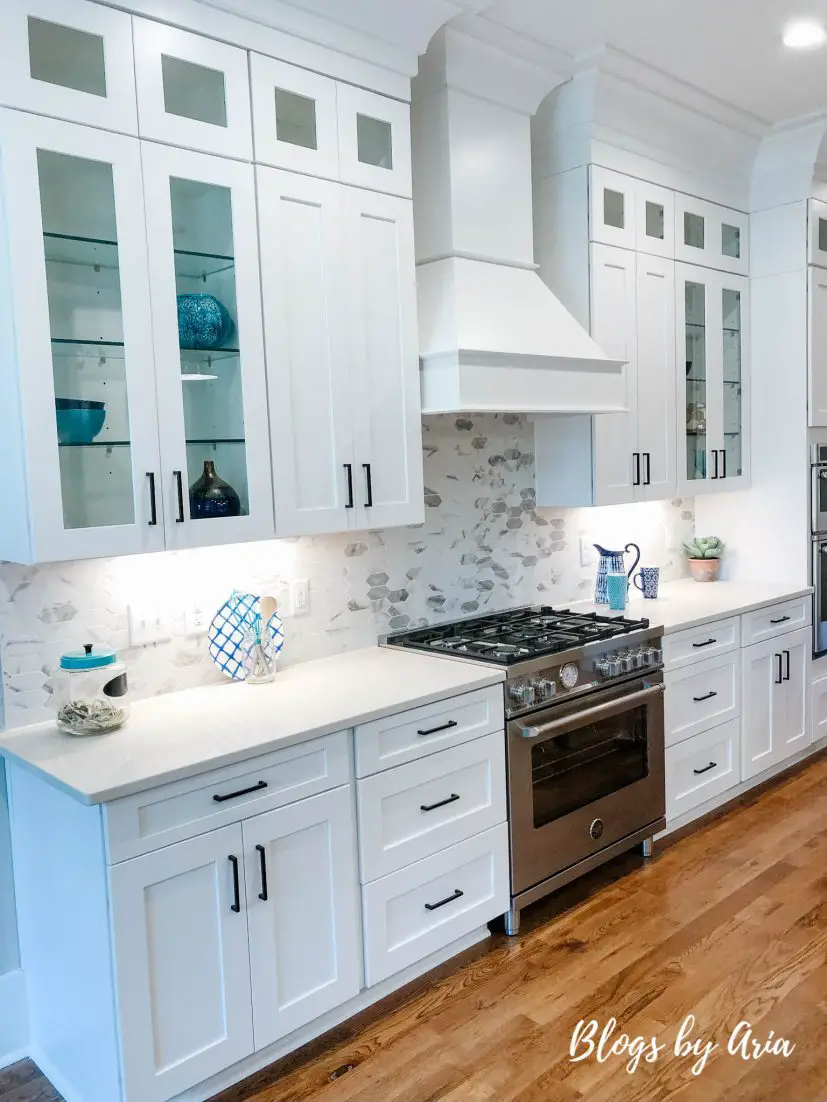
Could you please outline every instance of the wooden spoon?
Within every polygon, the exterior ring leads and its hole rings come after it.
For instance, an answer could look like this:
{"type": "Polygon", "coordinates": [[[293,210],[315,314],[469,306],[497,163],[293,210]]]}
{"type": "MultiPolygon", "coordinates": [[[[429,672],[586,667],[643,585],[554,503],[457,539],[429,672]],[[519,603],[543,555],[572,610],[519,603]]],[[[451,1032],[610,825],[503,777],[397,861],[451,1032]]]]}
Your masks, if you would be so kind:
{"type": "Polygon", "coordinates": [[[262,619],[263,625],[267,625],[270,619],[277,610],[277,602],[275,598],[271,596],[265,596],[260,598],[259,605],[260,614],[262,619]]]}

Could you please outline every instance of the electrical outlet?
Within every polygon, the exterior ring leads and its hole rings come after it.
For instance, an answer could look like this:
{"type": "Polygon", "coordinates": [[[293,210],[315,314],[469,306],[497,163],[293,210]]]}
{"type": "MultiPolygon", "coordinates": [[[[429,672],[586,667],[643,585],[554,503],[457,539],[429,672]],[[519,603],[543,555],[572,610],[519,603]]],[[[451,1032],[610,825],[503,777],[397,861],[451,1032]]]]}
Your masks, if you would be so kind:
{"type": "Polygon", "coordinates": [[[146,646],[171,639],[171,624],[169,616],[164,609],[145,605],[128,605],[130,646],[146,646]]]}
{"type": "Polygon", "coordinates": [[[186,634],[190,636],[195,636],[207,633],[210,621],[210,616],[204,603],[200,601],[194,601],[186,606],[184,615],[185,617],[185,626],[186,634]]]}
{"type": "Polygon", "coordinates": [[[580,535],[580,561],[581,567],[590,567],[596,565],[597,560],[596,553],[593,542],[589,537],[580,535]]]}
{"type": "Polygon", "coordinates": [[[297,616],[309,613],[309,583],[307,579],[296,579],[291,584],[291,607],[292,615],[297,616]]]}

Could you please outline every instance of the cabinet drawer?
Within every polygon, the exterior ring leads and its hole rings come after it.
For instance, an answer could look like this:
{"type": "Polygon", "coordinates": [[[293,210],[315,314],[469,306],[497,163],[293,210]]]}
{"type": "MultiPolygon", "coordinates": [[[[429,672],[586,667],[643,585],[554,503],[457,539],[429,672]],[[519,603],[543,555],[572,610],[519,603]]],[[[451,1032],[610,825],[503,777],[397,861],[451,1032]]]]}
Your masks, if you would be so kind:
{"type": "Polygon", "coordinates": [[[802,627],[808,626],[812,621],[812,596],[806,595],[785,602],[762,608],[746,614],[742,618],[742,640],[745,647],[802,627]]]}
{"type": "Polygon", "coordinates": [[[666,793],[667,821],[675,819],[740,782],[740,719],[736,719],[694,736],[677,745],[668,747],[666,753],[666,793]]]}
{"type": "Polygon", "coordinates": [[[738,652],[705,660],[666,675],[665,716],[667,746],[680,742],[702,731],[740,715],[740,657],[738,652]]]}
{"type": "Polygon", "coordinates": [[[498,731],[469,743],[431,755],[418,761],[358,781],[358,807],[361,878],[363,882],[371,881],[444,849],[506,820],[505,741],[503,731],[498,731]]]}
{"type": "Polygon", "coordinates": [[[371,986],[436,951],[505,912],[510,904],[508,845],[508,826],[504,823],[365,886],[363,890],[366,984],[371,986]]]}
{"type": "Polygon", "coordinates": [[[112,864],[332,788],[348,782],[350,775],[347,732],[341,732],[280,750],[217,770],[120,799],[104,806],[109,859],[112,864]]]}
{"type": "Polygon", "coordinates": [[[491,732],[504,730],[503,686],[495,685],[487,688],[436,702],[361,725],[355,728],[356,776],[362,777],[411,761],[491,732]]]}
{"type": "Polygon", "coordinates": [[[675,669],[698,662],[711,657],[738,649],[740,645],[740,622],[738,617],[711,622],[665,636],[663,643],[665,669],[675,669]]]}

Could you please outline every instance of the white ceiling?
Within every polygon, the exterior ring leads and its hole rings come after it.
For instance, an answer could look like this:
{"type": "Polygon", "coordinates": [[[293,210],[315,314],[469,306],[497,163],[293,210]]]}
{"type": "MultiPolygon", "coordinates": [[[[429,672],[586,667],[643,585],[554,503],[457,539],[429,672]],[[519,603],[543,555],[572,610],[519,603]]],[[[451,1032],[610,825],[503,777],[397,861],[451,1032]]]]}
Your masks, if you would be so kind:
{"type": "Polygon", "coordinates": [[[827,48],[811,52],[792,52],[781,46],[781,29],[790,18],[818,18],[827,25],[827,0],[498,0],[487,9],[484,16],[574,57],[607,43],[769,123],[827,109],[827,48]]]}

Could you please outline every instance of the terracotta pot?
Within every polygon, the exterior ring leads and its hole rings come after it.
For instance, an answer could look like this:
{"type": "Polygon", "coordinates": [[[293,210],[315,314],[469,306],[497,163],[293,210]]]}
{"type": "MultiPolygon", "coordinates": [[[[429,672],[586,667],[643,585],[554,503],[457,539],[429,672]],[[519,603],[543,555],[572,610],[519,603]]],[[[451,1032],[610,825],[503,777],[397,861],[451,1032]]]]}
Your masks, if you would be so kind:
{"type": "Polygon", "coordinates": [[[698,582],[712,582],[716,580],[719,574],[721,559],[698,559],[688,558],[688,562],[693,578],[698,582]]]}

